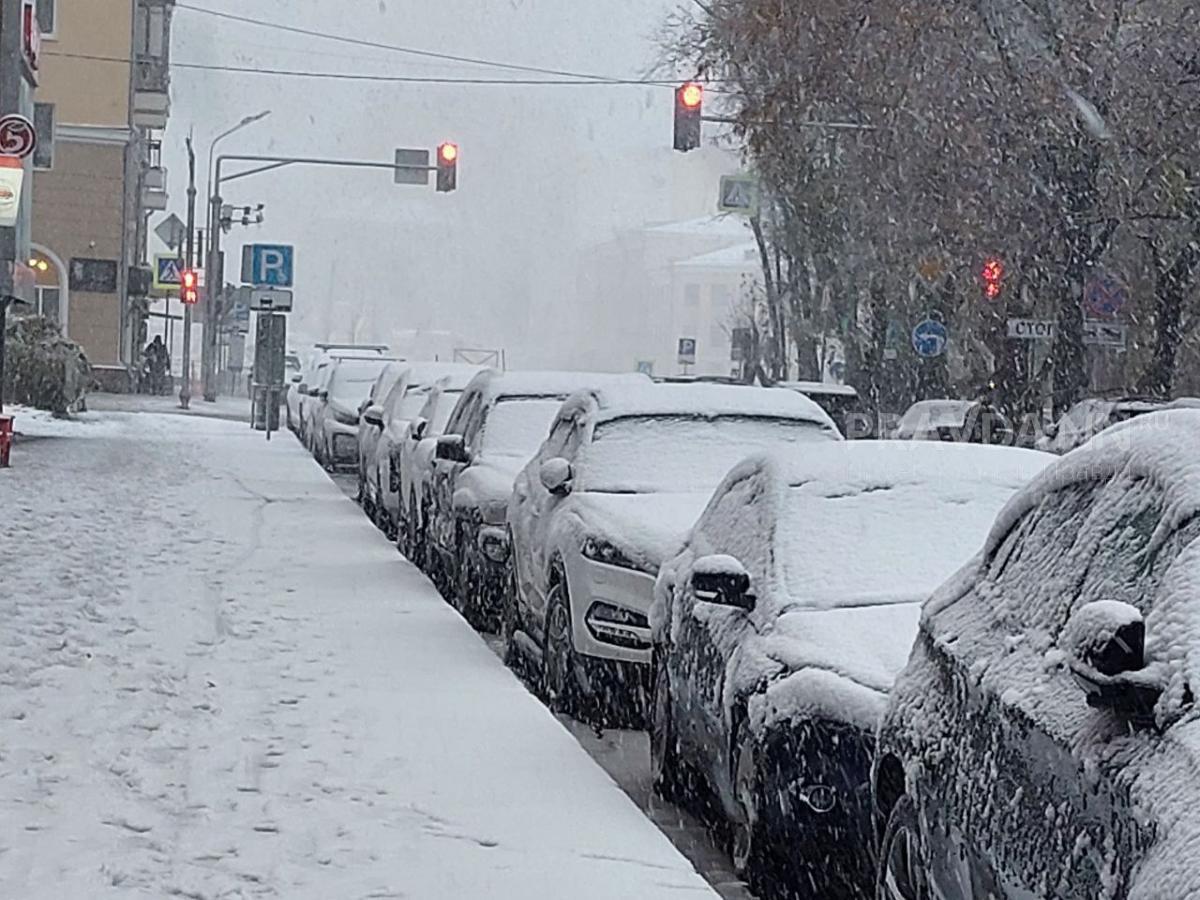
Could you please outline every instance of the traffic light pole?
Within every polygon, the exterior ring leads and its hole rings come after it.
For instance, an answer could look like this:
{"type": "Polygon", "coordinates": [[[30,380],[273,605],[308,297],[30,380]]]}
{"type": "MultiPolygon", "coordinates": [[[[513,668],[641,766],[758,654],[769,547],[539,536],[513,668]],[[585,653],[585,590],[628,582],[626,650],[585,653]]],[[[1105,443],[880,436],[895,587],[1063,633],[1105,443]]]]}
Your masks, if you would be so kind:
{"type": "Polygon", "coordinates": [[[222,155],[217,157],[208,214],[209,241],[206,266],[207,291],[205,302],[202,363],[205,402],[215,402],[217,395],[217,333],[221,315],[224,274],[220,271],[222,222],[222,187],[225,183],[289,166],[296,165],[388,170],[394,172],[399,169],[438,172],[440,167],[398,164],[394,161],[384,162],[323,158],[252,155],[222,155]],[[258,167],[223,176],[222,169],[224,162],[259,163],[258,167]]]}
{"type": "MultiPolygon", "coordinates": [[[[189,180],[187,192],[187,231],[185,257],[185,268],[190,271],[194,269],[195,257],[194,237],[195,231],[195,208],[197,192],[195,180],[196,165],[191,136],[186,141],[189,169],[189,180]]],[[[179,400],[181,408],[185,410],[189,408],[191,396],[191,336],[193,303],[183,302],[183,327],[182,372],[179,400]]]]}

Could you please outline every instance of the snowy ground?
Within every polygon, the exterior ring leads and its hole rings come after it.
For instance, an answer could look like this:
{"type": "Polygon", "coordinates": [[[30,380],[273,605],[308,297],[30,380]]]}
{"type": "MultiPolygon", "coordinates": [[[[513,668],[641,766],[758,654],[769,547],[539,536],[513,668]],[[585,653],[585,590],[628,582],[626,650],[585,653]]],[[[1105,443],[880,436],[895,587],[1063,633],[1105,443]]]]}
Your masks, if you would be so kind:
{"type": "Polygon", "coordinates": [[[243,424],[200,416],[94,413],[81,425],[20,420],[12,470],[0,472],[0,504],[7,516],[0,576],[0,760],[0,894],[24,900],[115,897],[280,898],[601,898],[714,896],[703,880],[628,798],[290,439],[268,442],[243,424]]]}
{"type": "MultiPolygon", "coordinates": [[[[688,811],[655,796],[650,768],[649,739],[645,731],[617,729],[599,730],[561,714],[558,719],[587,752],[613,779],[649,819],[653,821],[714,888],[723,900],[753,900],[753,895],[734,873],[732,863],[725,849],[716,842],[710,829],[688,811]]],[[[341,473],[331,476],[348,497],[356,496],[357,484],[355,475],[341,473]]],[[[486,642],[499,659],[504,655],[503,639],[489,635],[486,642]]]]}

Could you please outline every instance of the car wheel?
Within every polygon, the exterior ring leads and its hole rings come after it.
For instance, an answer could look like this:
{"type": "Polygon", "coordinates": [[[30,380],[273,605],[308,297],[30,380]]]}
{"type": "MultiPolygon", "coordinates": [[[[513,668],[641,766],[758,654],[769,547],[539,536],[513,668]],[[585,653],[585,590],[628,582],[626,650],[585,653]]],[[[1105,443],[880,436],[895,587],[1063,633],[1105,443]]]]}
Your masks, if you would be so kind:
{"type": "Polygon", "coordinates": [[[760,848],[758,813],[758,776],[756,755],[753,738],[744,728],[738,745],[734,783],[734,793],[736,817],[732,825],[732,843],[731,854],[735,872],[739,877],[748,882],[757,870],[758,855],[760,848]]]}
{"type": "Polygon", "coordinates": [[[651,768],[654,792],[666,800],[673,801],[685,796],[685,785],[681,774],[676,735],[672,713],[669,676],[662,652],[655,650],[653,663],[654,681],[649,727],[651,768]]]}
{"type": "Polygon", "coordinates": [[[575,671],[575,657],[569,595],[564,577],[559,577],[552,586],[547,597],[546,632],[543,656],[542,686],[551,710],[574,714],[577,704],[577,689],[575,671]]]}
{"type": "Polygon", "coordinates": [[[881,844],[876,883],[876,900],[930,900],[931,896],[927,880],[927,867],[921,840],[916,806],[911,797],[904,795],[896,804],[891,811],[881,844]]]}

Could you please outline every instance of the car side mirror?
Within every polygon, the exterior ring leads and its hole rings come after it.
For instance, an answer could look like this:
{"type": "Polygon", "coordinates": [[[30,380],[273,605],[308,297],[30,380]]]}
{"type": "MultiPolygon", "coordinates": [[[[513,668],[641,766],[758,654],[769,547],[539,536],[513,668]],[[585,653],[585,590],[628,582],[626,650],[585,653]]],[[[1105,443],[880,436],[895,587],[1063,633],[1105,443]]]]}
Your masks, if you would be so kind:
{"type": "Polygon", "coordinates": [[[318,398],[323,401],[329,400],[328,399],[329,394],[327,390],[322,390],[318,392],[318,398]]]}
{"type": "Polygon", "coordinates": [[[750,593],[751,579],[749,574],[737,559],[724,555],[712,555],[698,558],[693,567],[691,583],[697,600],[737,608],[749,612],[755,610],[756,598],[750,593]]]}
{"type": "Polygon", "coordinates": [[[428,426],[428,421],[422,417],[418,417],[412,421],[410,432],[412,438],[416,441],[420,441],[424,439],[428,426]]]}
{"type": "Polygon", "coordinates": [[[541,465],[539,471],[539,478],[544,488],[551,494],[557,496],[565,496],[570,493],[573,476],[572,467],[568,461],[559,457],[555,457],[545,460],[541,465]]]}
{"type": "Polygon", "coordinates": [[[469,463],[469,457],[463,436],[458,434],[450,434],[439,437],[437,442],[435,456],[439,460],[457,463],[469,463]]]}
{"type": "Polygon", "coordinates": [[[383,428],[383,408],[378,405],[369,405],[362,413],[362,418],[368,425],[379,428],[383,428]]]}
{"type": "Polygon", "coordinates": [[[1062,634],[1059,646],[1065,653],[1071,674],[1086,695],[1089,707],[1107,709],[1131,719],[1153,718],[1153,710],[1164,687],[1159,667],[1145,665],[1145,623],[1140,611],[1128,604],[1117,601],[1098,601],[1081,606],[1072,616],[1062,634]]]}
{"type": "Polygon", "coordinates": [[[301,383],[302,376],[299,374],[294,374],[291,378],[292,383],[300,385],[300,388],[302,391],[304,387],[301,383]]]}

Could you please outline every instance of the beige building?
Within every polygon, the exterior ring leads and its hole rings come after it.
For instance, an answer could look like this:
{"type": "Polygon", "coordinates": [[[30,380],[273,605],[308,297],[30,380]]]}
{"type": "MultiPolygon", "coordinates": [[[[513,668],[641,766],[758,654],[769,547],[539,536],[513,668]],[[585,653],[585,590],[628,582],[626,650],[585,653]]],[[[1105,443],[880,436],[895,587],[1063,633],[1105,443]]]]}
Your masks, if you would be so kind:
{"type": "Polygon", "coordinates": [[[115,389],[127,386],[145,332],[146,226],[148,214],[166,207],[165,176],[159,161],[159,136],[168,114],[170,20],[174,0],[36,0],[43,33],[42,58],[34,108],[40,143],[34,160],[31,261],[38,278],[37,305],[40,313],[58,319],[69,337],[81,344],[105,385],[115,389]]]}

